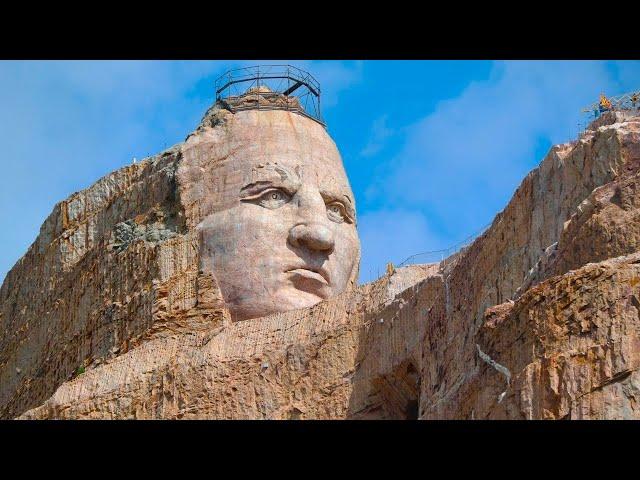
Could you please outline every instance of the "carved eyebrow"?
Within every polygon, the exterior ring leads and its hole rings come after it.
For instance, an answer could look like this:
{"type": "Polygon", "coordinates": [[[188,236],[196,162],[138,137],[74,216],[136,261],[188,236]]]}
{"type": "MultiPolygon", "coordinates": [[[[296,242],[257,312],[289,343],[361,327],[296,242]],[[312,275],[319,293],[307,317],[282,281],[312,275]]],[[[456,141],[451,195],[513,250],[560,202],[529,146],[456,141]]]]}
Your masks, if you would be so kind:
{"type": "Polygon", "coordinates": [[[260,180],[246,185],[240,189],[240,197],[244,199],[262,193],[266,188],[273,187],[280,188],[292,195],[296,192],[297,188],[296,184],[284,178],[282,181],[274,180],[260,180]]]}
{"type": "Polygon", "coordinates": [[[260,164],[252,169],[252,175],[255,181],[248,184],[241,188],[240,193],[241,198],[258,194],[270,187],[281,188],[293,196],[300,186],[300,179],[296,173],[287,168],[277,164],[272,164],[267,162],[267,164],[260,164]]]}
{"type": "Polygon", "coordinates": [[[321,189],[320,192],[323,197],[326,200],[342,201],[345,200],[349,203],[349,207],[353,205],[353,202],[350,197],[346,194],[339,194],[333,191],[332,191],[325,189],[321,189]]]}
{"type": "Polygon", "coordinates": [[[346,212],[348,217],[351,222],[355,222],[355,210],[353,206],[353,202],[349,196],[345,194],[338,194],[334,192],[324,189],[323,188],[320,192],[325,202],[327,203],[335,201],[339,201],[343,203],[347,212],[346,212]]]}
{"type": "Polygon", "coordinates": [[[242,197],[258,193],[267,187],[273,185],[273,181],[258,181],[248,184],[241,188],[240,192],[240,196],[242,197]]]}

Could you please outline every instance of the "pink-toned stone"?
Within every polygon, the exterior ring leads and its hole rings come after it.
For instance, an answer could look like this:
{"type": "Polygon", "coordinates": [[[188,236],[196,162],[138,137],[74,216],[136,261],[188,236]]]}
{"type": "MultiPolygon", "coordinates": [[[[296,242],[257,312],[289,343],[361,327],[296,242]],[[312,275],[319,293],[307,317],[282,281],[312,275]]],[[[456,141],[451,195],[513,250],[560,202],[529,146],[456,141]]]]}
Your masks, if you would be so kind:
{"type": "Polygon", "coordinates": [[[247,110],[225,116],[224,125],[204,129],[188,139],[182,148],[183,157],[177,170],[180,199],[185,210],[187,228],[192,228],[199,236],[199,269],[215,278],[234,320],[244,320],[291,309],[308,307],[337,294],[354,285],[357,278],[360,250],[355,221],[355,200],[347,179],[338,150],[322,125],[303,116],[284,111],[247,110]]]}

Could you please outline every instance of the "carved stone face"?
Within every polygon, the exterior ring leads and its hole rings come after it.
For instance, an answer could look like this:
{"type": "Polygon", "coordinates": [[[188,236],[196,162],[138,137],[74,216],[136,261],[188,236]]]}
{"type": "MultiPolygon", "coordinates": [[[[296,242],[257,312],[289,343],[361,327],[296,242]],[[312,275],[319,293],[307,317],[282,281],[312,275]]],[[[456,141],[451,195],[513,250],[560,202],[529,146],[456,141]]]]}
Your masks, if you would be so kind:
{"type": "Polygon", "coordinates": [[[195,158],[194,151],[199,152],[199,166],[204,174],[207,202],[203,202],[203,208],[210,211],[199,224],[201,270],[214,274],[234,320],[242,320],[294,309],[308,307],[342,292],[356,277],[360,253],[355,221],[355,202],[338,150],[324,128],[310,119],[285,111],[242,111],[230,116],[226,124],[216,128],[199,140],[203,144],[191,152],[191,158],[195,158]],[[202,161],[202,155],[209,157],[212,161],[202,161]]]}

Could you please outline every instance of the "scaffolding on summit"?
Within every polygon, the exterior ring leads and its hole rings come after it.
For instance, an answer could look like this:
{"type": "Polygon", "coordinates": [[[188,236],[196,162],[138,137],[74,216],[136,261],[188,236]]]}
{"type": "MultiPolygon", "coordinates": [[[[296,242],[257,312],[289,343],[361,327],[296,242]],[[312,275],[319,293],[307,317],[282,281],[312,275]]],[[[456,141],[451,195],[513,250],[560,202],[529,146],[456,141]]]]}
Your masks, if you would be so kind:
{"type": "Polygon", "coordinates": [[[287,110],[307,117],[321,124],[326,128],[320,109],[320,84],[311,74],[299,68],[289,65],[258,65],[230,70],[215,80],[216,100],[221,103],[232,112],[251,109],[266,110],[287,110]]]}
{"type": "Polygon", "coordinates": [[[602,114],[609,111],[636,111],[640,110],[640,90],[627,93],[614,97],[608,97],[603,93],[600,94],[599,101],[583,109],[581,112],[586,114],[593,119],[597,119],[602,114]]]}
{"type": "Polygon", "coordinates": [[[591,122],[597,119],[602,115],[608,112],[627,112],[633,114],[640,114],[640,90],[612,97],[607,97],[604,93],[600,93],[599,100],[581,110],[582,118],[578,123],[578,135],[582,135],[588,128],[591,122]]]}

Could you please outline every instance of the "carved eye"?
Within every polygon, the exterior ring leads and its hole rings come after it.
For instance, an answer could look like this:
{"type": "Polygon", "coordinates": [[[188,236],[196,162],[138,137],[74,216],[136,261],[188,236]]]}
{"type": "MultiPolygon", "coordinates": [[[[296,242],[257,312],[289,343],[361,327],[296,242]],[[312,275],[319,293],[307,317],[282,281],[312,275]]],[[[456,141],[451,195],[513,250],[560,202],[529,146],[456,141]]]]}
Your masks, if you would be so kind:
{"type": "Polygon", "coordinates": [[[346,215],[345,207],[339,202],[335,202],[327,205],[327,215],[329,219],[337,223],[341,223],[345,221],[346,215]]]}
{"type": "Polygon", "coordinates": [[[291,199],[290,195],[283,191],[278,189],[269,189],[261,195],[258,202],[260,206],[270,209],[274,209],[278,208],[287,203],[291,199]]]}

